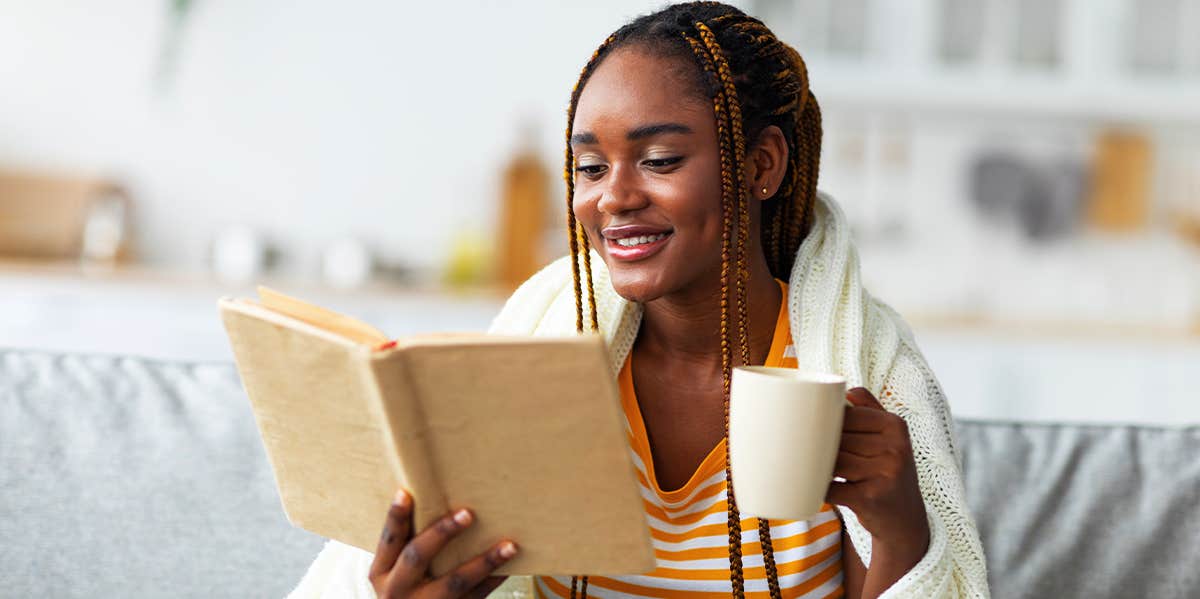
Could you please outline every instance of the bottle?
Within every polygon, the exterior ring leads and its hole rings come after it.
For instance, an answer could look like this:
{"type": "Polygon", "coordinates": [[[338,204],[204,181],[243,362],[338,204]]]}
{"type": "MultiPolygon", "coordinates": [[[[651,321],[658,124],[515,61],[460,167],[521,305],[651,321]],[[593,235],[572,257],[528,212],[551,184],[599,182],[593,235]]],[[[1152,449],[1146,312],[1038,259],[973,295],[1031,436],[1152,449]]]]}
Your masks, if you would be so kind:
{"type": "Polygon", "coordinates": [[[513,290],[546,263],[543,253],[545,231],[547,227],[547,209],[549,201],[550,173],[535,152],[536,130],[527,123],[523,128],[519,147],[506,167],[501,178],[501,187],[496,259],[496,275],[498,284],[509,290],[513,290]]]}

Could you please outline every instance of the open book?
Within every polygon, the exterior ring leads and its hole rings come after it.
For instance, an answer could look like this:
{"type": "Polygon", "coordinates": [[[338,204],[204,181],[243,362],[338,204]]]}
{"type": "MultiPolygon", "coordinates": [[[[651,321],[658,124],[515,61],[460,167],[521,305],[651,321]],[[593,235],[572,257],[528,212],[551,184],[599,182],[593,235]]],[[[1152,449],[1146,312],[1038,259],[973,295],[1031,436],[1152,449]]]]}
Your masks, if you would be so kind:
{"type": "Polygon", "coordinates": [[[293,525],[374,553],[394,491],[406,487],[415,499],[414,522],[417,532],[453,508],[471,507],[477,520],[442,551],[431,568],[436,576],[485,550],[504,536],[522,547],[517,556],[498,570],[498,574],[636,574],[653,570],[655,561],[615,383],[604,344],[600,337],[529,338],[464,335],[424,337],[395,341],[361,322],[260,287],[260,301],[221,299],[218,306],[275,475],[285,513],[293,525]]]}

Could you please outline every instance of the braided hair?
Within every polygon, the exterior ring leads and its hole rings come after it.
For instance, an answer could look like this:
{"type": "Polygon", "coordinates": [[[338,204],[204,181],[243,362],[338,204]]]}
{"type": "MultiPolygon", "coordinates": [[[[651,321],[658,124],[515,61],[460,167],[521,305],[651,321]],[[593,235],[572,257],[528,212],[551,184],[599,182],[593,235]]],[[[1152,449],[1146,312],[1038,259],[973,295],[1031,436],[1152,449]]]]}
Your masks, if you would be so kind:
{"type": "MultiPolygon", "coordinates": [[[[819,105],[809,89],[806,65],[797,51],[777,38],[762,22],[729,5],[716,2],[691,2],[674,5],[635,19],[612,34],[595,50],[583,69],[572,92],[567,115],[565,167],[567,221],[576,305],[576,329],[584,331],[583,301],[586,295],[591,330],[598,330],[589,243],[574,214],[574,158],[570,143],[577,105],[583,89],[594,70],[615,48],[636,46],[692,62],[696,86],[711,100],[716,121],[720,154],[723,227],[721,257],[720,331],[726,439],[729,431],[729,399],[735,340],[741,364],[749,364],[747,293],[747,242],[750,232],[749,192],[743,170],[747,139],[755,139],[768,126],[778,126],[788,145],[787,169],[777,192],[762,203],[761,243],[772,276],[788,281],[797,251],[813,220],[822,133],[819,105]],[[729,306],[730,287],[734,290],[735,306],[729,306]],[[736,314],[732,328],[730,321],[731,310],[736,314]]],[[[733,492],[729,456],[726,451],[727,519],[729,538],[730,579],[735,597],[744,598],[741,519],[733,492]]],[[[770,595],[774,599],[781,597],[768,520],[759,518],[758,527],[770,595]]],[[[588,577],[573,577],[570,596],[575,599],[582,581],[582,598],[587,596],[588,577]]]]}

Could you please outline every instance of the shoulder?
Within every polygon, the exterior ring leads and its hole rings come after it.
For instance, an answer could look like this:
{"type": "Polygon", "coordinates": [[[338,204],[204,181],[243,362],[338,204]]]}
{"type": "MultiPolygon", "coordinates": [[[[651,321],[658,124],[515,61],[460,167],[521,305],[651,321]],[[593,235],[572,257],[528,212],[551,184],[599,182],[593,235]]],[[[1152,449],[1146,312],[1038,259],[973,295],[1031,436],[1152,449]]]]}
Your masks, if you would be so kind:
{"type": "Polygon", "coordinates": [[[510,296],[499,313],[493,320],[488,332],[495,334],[529,334],[535,329],[555,298],[572,284],[570,256],[565,256],[556,260],[533,275],[518,287],[510,296]]]}

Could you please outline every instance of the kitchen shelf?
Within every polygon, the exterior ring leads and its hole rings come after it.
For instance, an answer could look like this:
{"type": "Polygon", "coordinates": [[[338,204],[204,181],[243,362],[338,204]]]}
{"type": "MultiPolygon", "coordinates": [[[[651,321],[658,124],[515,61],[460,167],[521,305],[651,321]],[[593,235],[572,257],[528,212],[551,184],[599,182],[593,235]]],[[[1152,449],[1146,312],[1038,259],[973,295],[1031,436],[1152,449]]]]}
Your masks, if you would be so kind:
{"type": "Polygon", "coordinates": [[[1104,83],[1074,83],[1058,81],[1041,74],[999,76],[950,72],[911,77],[864,68],[838,68],[814,65],[812,71],[814,91],[825,109],[860,109],[893,113],[902,112],[940,116],[1009,117],[1028,119],[1052,119],[1073,122],[1099,122],[1156,125],[1183,125],[1200,126],[1200,82],[1194,84],[1153,79],[1104,83]]]}

